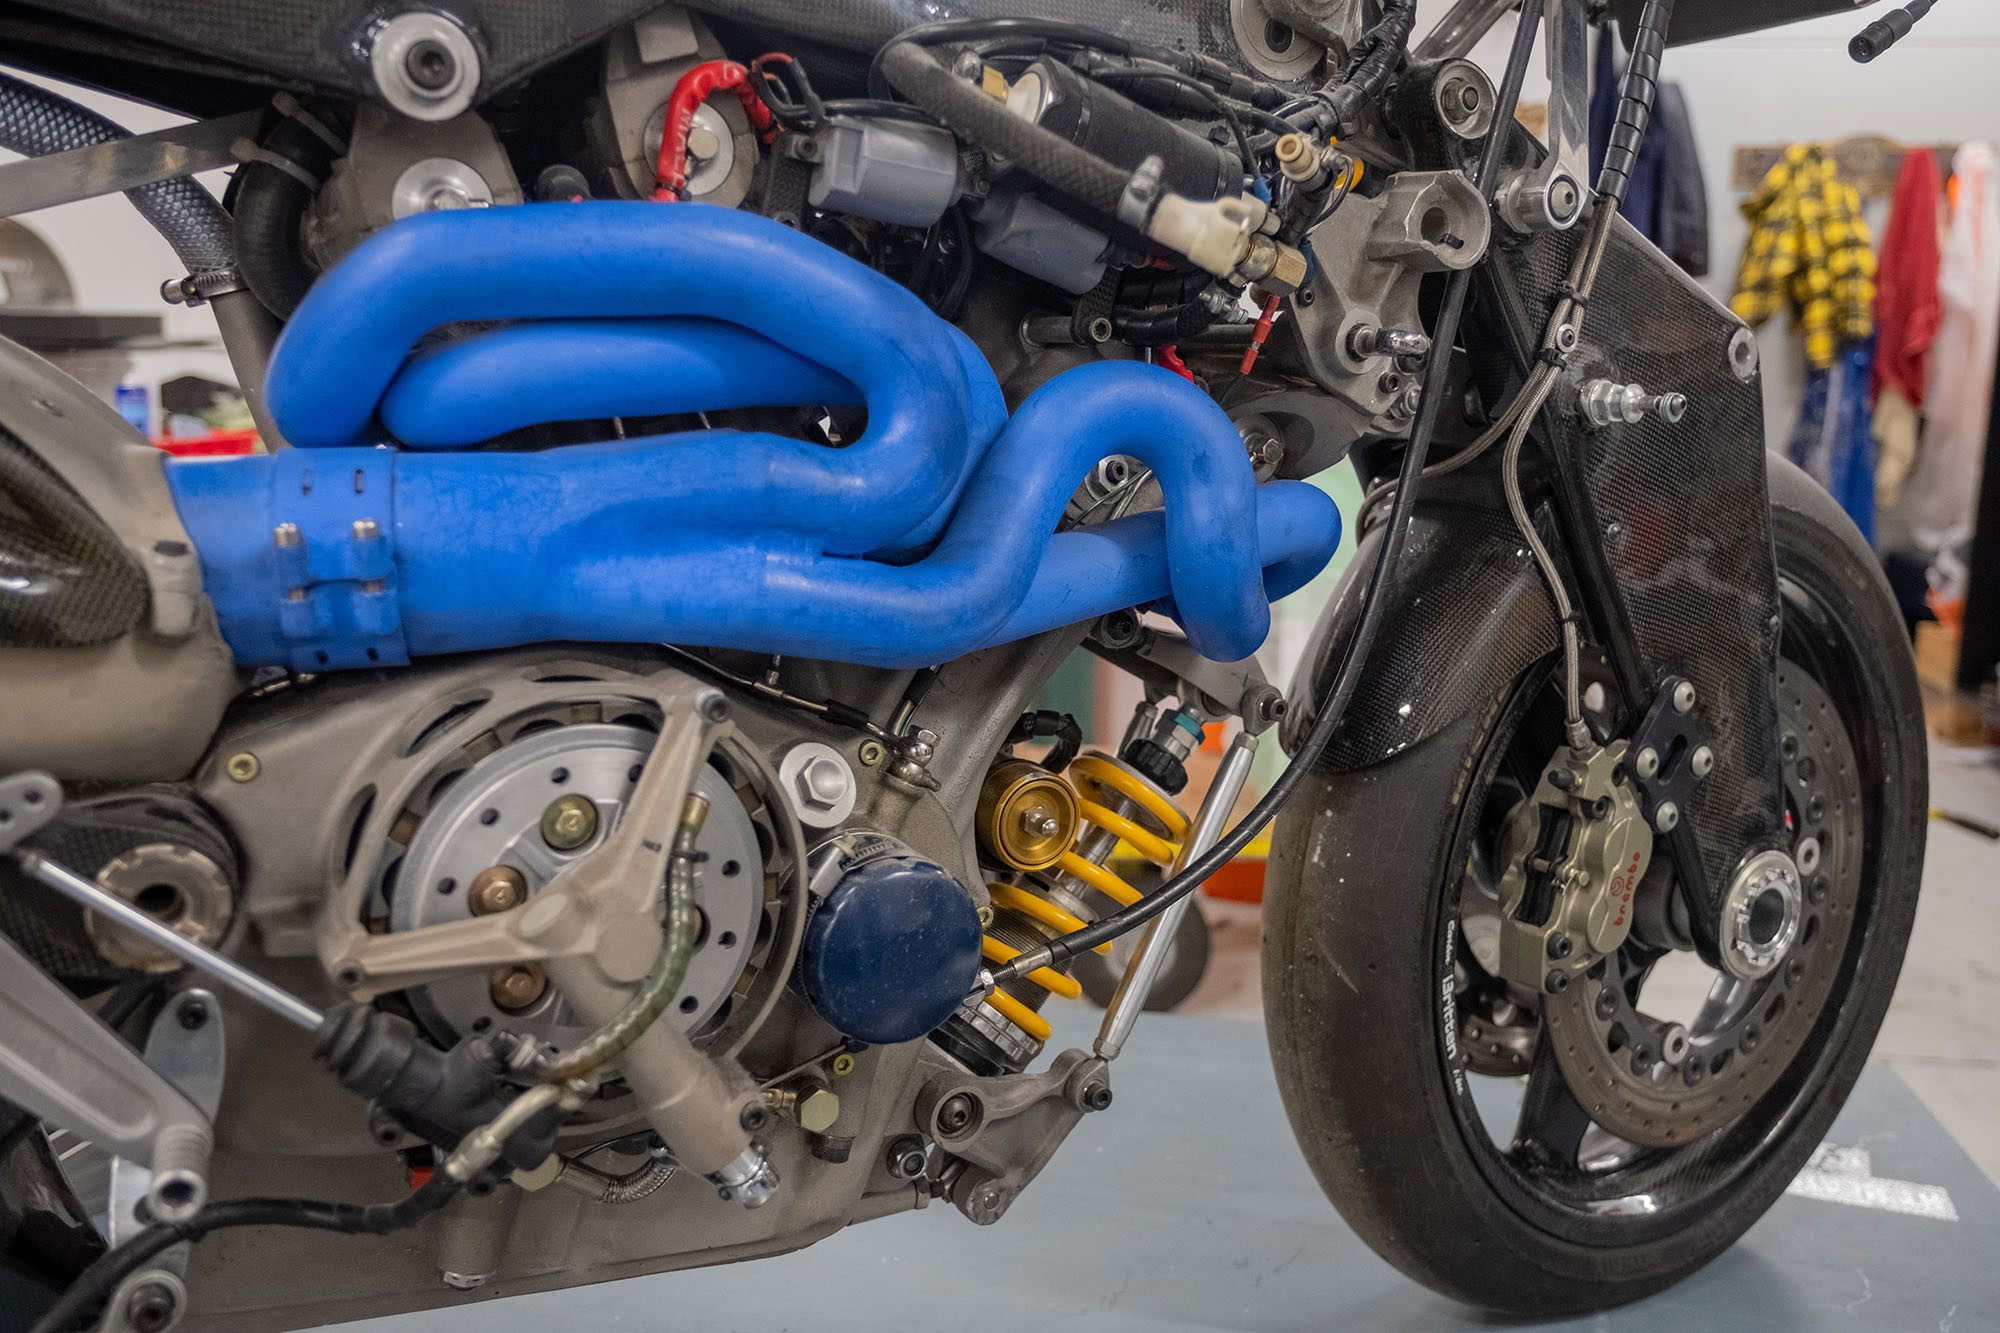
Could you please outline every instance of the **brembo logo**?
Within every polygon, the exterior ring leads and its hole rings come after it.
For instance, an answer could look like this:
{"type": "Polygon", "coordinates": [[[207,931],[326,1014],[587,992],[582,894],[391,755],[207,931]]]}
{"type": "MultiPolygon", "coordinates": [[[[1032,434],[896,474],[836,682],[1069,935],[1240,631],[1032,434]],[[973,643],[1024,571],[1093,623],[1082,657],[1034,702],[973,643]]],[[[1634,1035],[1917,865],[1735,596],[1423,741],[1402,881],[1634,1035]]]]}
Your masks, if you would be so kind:
{"type": "Polygon", "coordinates": [[[1625,924],[1630,902],[1635,889],[1639,871],[1640,854],[1635,852],[1625,870],[1622,884],[1614,884],[1614,895],[1618,900],[1618,910],[1613,926],[1621,926],[1625,924]]]}

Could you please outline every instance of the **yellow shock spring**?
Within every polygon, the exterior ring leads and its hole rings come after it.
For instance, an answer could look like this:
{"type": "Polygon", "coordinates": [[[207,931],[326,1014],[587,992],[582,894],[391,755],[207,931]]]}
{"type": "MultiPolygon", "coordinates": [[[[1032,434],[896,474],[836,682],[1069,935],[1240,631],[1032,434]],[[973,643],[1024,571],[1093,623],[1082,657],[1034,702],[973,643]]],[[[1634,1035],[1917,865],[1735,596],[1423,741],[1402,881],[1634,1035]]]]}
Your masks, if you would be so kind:
{"type": "MultiPolygon", "coordinates": [[[[1085,829],[1079,833],[1078,846],[1089,840],[1091,829],[1110,832],[1145,859],[1165,868],[1173,865],[1189,826],[1186,815],[1147,781],[1115,759],[1088,754],[1073,761],[1067,772],[1079,792],[1078,814],[1085,829]],[[1151,819],[1153,828],[1138,821],[1138,814],[1151,819]],[[1112,808],[1114,802],[1126,805],[1126,813],[1112,808]]],[[[1038,894],[1017,885],[998,883],[988,886],[995,911],[1011,911],[1061,934],[1082,929],[1089,923],[1038,894]]],[[[1106,866],[1073,849],[1060,853],[1053,869],[1099,891],[1122,907],[1138,901],[1143,894],[1106,866]]],[[[1051,1025],[1028,1005],[998,989],[984,1003],[1040,1043],[1052,1035],[1051,1025]]],[[[1081,993],[1080,983],[1070,977],[1042,967],[1022,979],[1068,999],[1081,993]]],[[[1006,963],[1019,954],[1019,949],[989,935],[982,941],[982,954],[989,962],[1006,963]]],[[[1116,841],[1106,843],[1097,855],[1107,860],[1116,841]]],[[[1104,944],[1096,952],[1108,953],[1110,945],[1104,944]]]]}

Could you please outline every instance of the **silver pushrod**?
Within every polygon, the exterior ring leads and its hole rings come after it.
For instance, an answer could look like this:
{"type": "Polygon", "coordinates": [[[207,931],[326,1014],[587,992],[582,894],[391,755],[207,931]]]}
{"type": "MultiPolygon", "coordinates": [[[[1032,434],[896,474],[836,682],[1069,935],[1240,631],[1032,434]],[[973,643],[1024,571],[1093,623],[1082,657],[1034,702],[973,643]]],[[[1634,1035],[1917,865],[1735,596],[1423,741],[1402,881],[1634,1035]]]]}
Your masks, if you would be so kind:
{"type": "MultiPolygon", "coordinates": [[[[1187,893],[1144,927],[1135,951],[1109,1004],[1093,1049],[1104,1060],[1115,1059],[1134,1026],[1162,968],[1179,923],[1191,907],[1195,893],[1187,893]]],[[[1224,832],[1238,798],[1250,774],[1258,742],[1249,732],[1239,732],[1226,753],[1177,857],[1171,874],[1176,874],[1213,845],[1224,832]]]]}
{"type": "Polygon", "coordinates": [[[69,868],[27,850],[15,853],[23,870],[37,881],[160,946],[219,983],[308,1031],[318,1031],[324,1016],[302,1000],[211,949],[178,933],[171,927],[69,868]]]}

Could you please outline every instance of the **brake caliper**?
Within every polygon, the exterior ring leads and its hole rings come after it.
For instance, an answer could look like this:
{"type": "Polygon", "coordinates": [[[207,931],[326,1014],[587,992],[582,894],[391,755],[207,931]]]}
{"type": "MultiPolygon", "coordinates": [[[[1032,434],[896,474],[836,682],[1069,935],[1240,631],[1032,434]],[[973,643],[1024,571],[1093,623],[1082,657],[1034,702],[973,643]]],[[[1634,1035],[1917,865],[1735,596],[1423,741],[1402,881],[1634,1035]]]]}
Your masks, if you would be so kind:
{"type": "Polygon", "coordinates": [[[1557,993],[1601,958],[1617,950],[1631,931],[1634,894],[1651,861],[1653,839],[1625,761],[1627,742],[1619,740],[1579,757],[1566,747],[1556,750],[1534,792],[1509,815],[1502,846],[1500,972],[1507,980],[1531,991],[1557,993]]]}

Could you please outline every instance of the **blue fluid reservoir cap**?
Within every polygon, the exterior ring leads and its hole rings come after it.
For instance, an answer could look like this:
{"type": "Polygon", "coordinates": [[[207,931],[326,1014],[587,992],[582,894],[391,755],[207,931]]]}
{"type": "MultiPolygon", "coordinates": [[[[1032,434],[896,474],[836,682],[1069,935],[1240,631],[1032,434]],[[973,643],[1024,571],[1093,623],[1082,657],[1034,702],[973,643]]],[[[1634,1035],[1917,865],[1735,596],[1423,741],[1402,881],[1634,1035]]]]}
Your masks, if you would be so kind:
{"type": "Polygon", "coordinates": [[[900,841],[878,834],[854,831],[831,840],[815,851],[810,881],[812,902],[796,974],[799,987],[818,1013],[843,1034],[873,1044],[892,1044],[921,1038],[942,1023],[971,991],[980,963],[981,925],[967,889],[941,866],[923,858],[900,841]]]}

